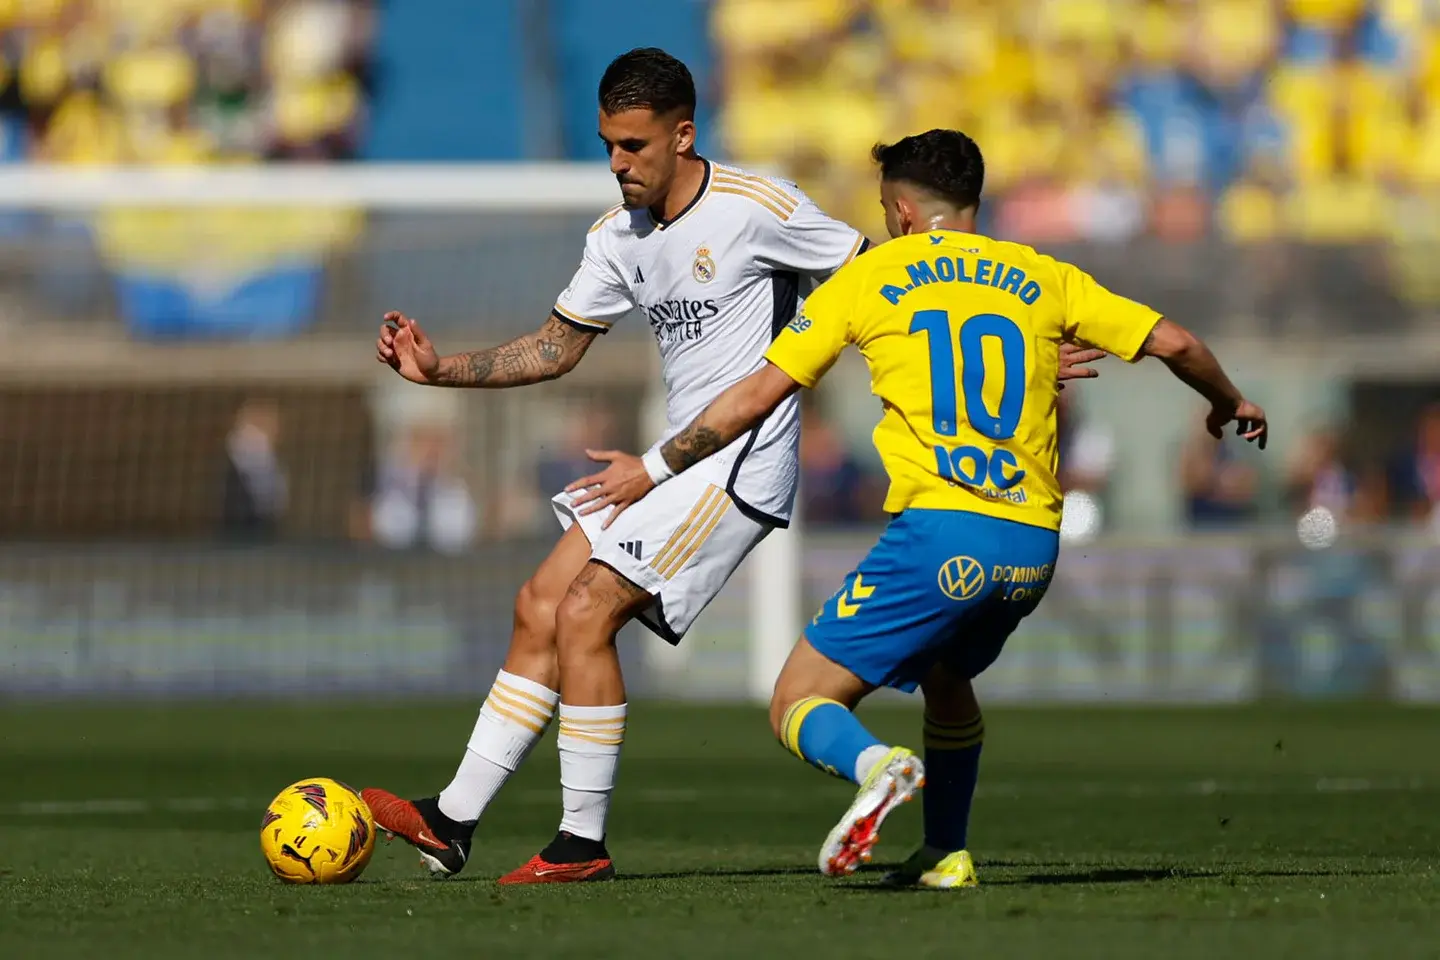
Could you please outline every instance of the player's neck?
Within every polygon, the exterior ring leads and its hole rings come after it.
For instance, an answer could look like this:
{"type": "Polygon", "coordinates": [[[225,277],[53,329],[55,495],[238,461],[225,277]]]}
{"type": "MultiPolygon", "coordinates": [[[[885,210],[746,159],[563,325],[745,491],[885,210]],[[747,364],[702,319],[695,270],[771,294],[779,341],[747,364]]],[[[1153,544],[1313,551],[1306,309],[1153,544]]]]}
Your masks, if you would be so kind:
{"type": "Polygon", "coordinates": [[[911,226],[909,233],[916,234],[946,230],[972,234],[976,232],[976,223],[973,216],[963,215],[937,215],[932,217],[924,218],[911,226]]]}
{"type": "Polygon", "coordinates": [[[707,162],[696,154],[680,157],[671,187],[662,203],[650,208],[651,216],[660,223],[668,223],[676,218],[693,203],[704,186],[707,162]]]}
{"type": "Polygon", "coordinates": [[[953,205],[930,197],[910,197],[908,204],[902,204],[900,210],[902,227],[905,233],[912,235],[946,230],[974,234],[976,229],[976,209],[973,205],[958,209],[953,205]]]}

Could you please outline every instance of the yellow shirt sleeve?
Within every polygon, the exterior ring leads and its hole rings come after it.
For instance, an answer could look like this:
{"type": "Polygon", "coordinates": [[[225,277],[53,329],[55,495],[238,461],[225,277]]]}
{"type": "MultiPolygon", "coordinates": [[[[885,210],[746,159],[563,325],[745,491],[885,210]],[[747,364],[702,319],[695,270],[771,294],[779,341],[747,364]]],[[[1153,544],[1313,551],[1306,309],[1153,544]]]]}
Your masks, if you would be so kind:
{"type": "Polygon", "coordinates": [[[857,271],[848,264],[820,286],[807,298],[799,315],[782,330],[766,352],[766,359],[804,387],[812,389],[839,357],[847,344],[851,342],[851,315],[857,302],[857,271]]]}
{"type": "Polygon", "coordinates": [[[1078,340],[1131,362],[1135,360],[1144,342],[1162,315],[1145,305],[1111,292],[1088,274],[1073,265],[1057,261],[1058,276],[1064,293],[1066,308],[1065,328],[1067,339],[1078,340]]]}

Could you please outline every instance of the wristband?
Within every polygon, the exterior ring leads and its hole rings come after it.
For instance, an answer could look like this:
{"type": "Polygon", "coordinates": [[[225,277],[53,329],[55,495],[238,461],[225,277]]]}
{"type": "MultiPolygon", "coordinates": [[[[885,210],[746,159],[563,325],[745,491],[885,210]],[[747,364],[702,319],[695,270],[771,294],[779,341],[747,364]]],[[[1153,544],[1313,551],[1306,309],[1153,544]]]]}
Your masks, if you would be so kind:
{"type": "Polygon", "coordinates": [[[659,448],[655,448],[645,454],[642,458],[642,462],[650,478],[654,484],[658,485],[675,476],[674,472],[665,461],[659,448]]]}

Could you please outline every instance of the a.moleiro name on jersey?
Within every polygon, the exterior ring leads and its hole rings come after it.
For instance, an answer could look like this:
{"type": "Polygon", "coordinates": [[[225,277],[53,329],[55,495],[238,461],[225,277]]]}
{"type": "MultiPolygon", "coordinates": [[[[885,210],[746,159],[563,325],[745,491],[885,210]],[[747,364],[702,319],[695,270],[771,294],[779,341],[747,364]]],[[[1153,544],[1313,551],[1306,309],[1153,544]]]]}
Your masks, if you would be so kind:
{"type": "Polygon", "coordinates": [[[1029,277],[1024,269],[984,258],[942,255],[913,262],[905,266],[905,279],[882,285],[877,292],[892,305],[898,305],[902,297],[913,290],[934,283],[957,283],[990,286],[1015,295],[1026,305],[1033,305],[1043,292],[1041,286],[1029,277]]]}

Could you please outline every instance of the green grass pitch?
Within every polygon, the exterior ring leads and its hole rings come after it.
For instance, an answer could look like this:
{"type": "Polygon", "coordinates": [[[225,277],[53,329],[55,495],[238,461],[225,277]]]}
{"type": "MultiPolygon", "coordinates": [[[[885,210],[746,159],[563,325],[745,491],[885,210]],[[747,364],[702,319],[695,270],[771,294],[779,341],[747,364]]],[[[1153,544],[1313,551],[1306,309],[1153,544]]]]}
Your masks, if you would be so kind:
{"type": "MultiPolygon", "coordinates": [[[[847,786],[799,764],[770,740],[762,711],[741,708],[641,704],[633,709],[609,843],[623,878],[611,884],[505,889],[491,881],[533,854],[552,834],[560,812],[553,735],[501,797],[479,830],[473,872],[445,883],[426,880],[408,846],[381,843],[365,876],[347,888],[285,887],[270,879],[257,852],[258,821],[265,801],[288,782],[318,774],[420,795],[444,784],[469,731],[475,705],[226,705],[159,707],[10,706],[0,709],[0,956],[9,957],[649,957],[1204,957],[1415,957],[1440,955],[1440,808],[1440,712],[1396,707],[1338,706],[1219,709],[992,709],[972,837],[983,886],[962,892],[890,892],[876,886],[876,872],[831,882],[813,869],[817,846],[849,798],[847,786]]],[[[887,825],[876,860],[899,861],[919,838],[919,803],[903,808],[887,825]]],[[[879,735],[907,744],[918,739],[917,710],[888,704],[863,712],[879,735]]]]}

